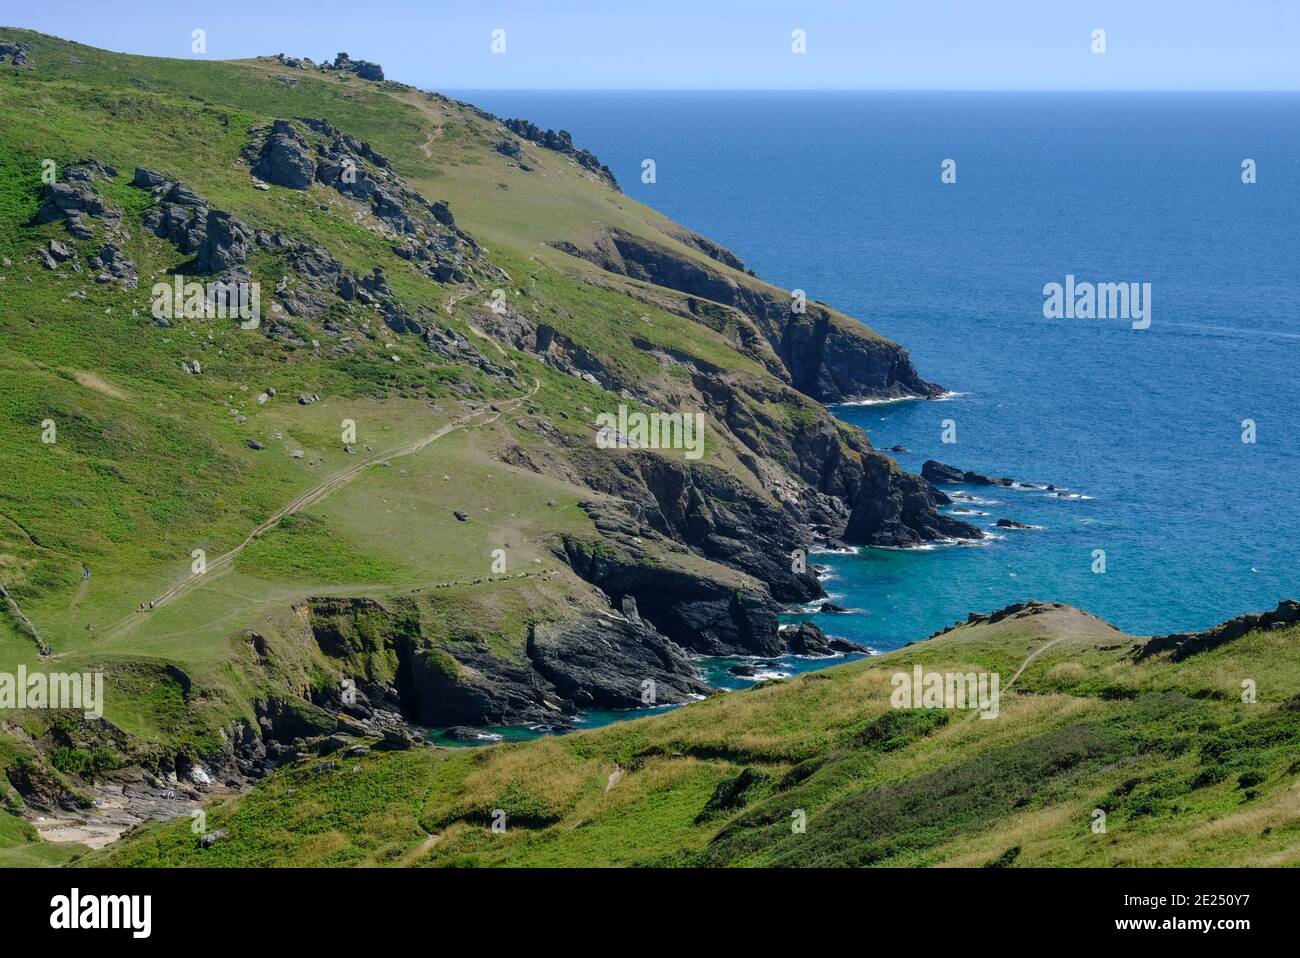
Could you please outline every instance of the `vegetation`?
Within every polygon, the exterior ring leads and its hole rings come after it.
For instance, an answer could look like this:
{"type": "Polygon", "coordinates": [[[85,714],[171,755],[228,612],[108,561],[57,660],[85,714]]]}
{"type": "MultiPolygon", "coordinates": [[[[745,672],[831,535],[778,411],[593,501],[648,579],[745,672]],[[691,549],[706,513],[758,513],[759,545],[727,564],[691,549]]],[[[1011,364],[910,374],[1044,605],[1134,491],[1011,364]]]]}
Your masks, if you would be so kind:
{"type": "Polygon", "coordinates": [[[1083,613],[1057,608],[1027,616],[967,626],[898,652],[690,705],[670,713],[569,736],[462,751],[423,751],[345,759],[325,771],[305,762],[210,810],[210,820],[230,837],[202,850],[183,822],[151,826],[85,863],[120,865],[413,865],[490,866],[731,865],[1200,866],[1300,864],[1300,761],[1298,628],[1257,632],[1176,664],[1162,656],[1135,663],[1133,641],[1083,613]],[[892,709],[890,678],[917,665],[939,672],[999,671],[1006,680],[1033,651],[1050,644],[1002,696],[998,717],[986,720],[971,711],[892,709]],[[1255,704],[1240,700],[1243,677],[1255,677],[1261,688],[1255,704]],[[505,831],[491,829],[495,809],[505,812],[505,831]],[[800,810],[807,823],[802,834],[792,828],[800,810]]]}

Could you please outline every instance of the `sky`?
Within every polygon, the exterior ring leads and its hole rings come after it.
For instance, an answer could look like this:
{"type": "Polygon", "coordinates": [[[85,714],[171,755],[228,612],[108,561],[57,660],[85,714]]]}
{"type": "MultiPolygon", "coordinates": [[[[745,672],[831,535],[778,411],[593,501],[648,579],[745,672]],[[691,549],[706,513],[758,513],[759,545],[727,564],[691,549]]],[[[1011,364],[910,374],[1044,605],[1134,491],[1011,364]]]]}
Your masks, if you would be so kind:
{"type": "Polygon", "coordinates": [[[206,30],[208,60],[282,53],[321,59],[341,51],[382,64],[388,77],[429,89],[890,89],[929,90],[1300,90],[1300,0],[701,0],[258,0],[139,2],[72,0],[40,4],[0,0],[0,25],[22,26],[115,51],[190,58],[192,30],[206,30]],[[794,30],[803,30],[807,52],[792,52],[794,30]],[[1095,30],[1105,31],[1105,53],[1093,53],[1095,30]],[[504,31],[504,52],[493,53],[493,31],[504,31]]]}

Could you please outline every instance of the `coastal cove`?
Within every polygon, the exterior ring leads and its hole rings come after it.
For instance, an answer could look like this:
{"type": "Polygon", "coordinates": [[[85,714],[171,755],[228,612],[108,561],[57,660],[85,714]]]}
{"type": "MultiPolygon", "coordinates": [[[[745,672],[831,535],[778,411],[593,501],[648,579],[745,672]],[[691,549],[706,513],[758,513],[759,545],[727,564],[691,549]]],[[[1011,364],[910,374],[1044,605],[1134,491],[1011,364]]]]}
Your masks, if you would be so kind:
{"type": "Polygon", "coordinates": [[[946,400],[832,406],[835,415],[862,428],[910,472],[927,460],[1063,488],[1090,498],[1061,499],[1033,491],[974,489],[965,519],[988,529],[1002,516],[1044,528],[1000,531],[981,544],[814,557],[831,568],[831,600],[861,613],[815,618],[825,629],[883,651],[926,637],[967,614],[1030,599],[1069,602],[1137,635],[1203,628],[1294,594],[1300,557],[1300,522],[1289,496],[1300,461],[1300,385],[1291,373],[1300,354],[1300,262],[1293,253],[1300,198],[1288,185],[1300,178],[1300,95],[1152,94],[701,93],[473,91],[458,94],[498,113],[568,130],[607,162],[629,194],[730,248],[761,276],[842,309],[907,347],[921,376],[953,392],[946,400]],[[1099,282],[1152,282],[1155,312],[1147,330],[1112,320],[1044,319],[1043,287],[1071,273],[1099,282]],[[1240,179],[1243,156],[1272,172],[1248,187],[1240,179]],[[957,159],[957,183],[940,183],[941,160],[957,159]],[[656,159],[656,183],[641,182],[642,158],[656,159]],[[1105,575],[1090,572],[1094,549],[1108,553],[1105,575]],[[1247,418],[1259,426],[1255,444],[1241,442],[1247,418]],[[956,422],[956,444],[940,440],[947,419],[956,422]]]}
{"type": "MultiPolygon", "coordinates": [[[[834,416],[858,426],[911,473],[929,459],[1056,489],[943,486],[956,501],[940,511],[984,529],[985,540],[908,549],[857,548],[811,554],[837,613],[819,612],[821,600],[783,616],[883,652],[924,638],[966,616],[1033,599],[1072,603],[1135,635],[1203,628],[1295,593],[1300,521],[1284,500],[1300,462],[1299,387],[1291,375],[1300,347],[1300,263],[1289,253],[1300,201],[1279,186],[1300,176],[1300,98],[1292,95],[739,93],[470,92],[455,93],[498,113],[568,130],[606,162],[629,194],[725,245],[763,277],[847,311],[907,347],[921,375],[951,391],[938,401],[911,399],[831,405],[834,416]],[[1143,280],[1154,284],[1154,317],[1146,329],[1123,321],[1043,318],[1044,286],[1073,272],[1101,281],[1143,280]],[[1242,186],[1239,159],[1224,143],[1268,162],[1274,182],[1242,186]],[[958,183],[940,183],[940,159],[958,158],[958,183]],[[656,182],[641,182],[642,159],[656,160],[656,182]],[[1241,441],[1246,419],[1259,424],[1255,443],[1241,441]],[[1106,573],[1092,571],[1098,549],[1106,552],[1106,573]],[[942,441],[946,422],[955,424],[956,443],[942,441]],[[999,518],[1032,528],[997,528],[999,518]]],[[[738,659],[705,659],[702,673],[715,688],[744,688],[755,682],[728,672],[738,659]]],[[[763,666],[762,675],[791,674],[844,661],[785,657],[763,666]]],[[[645,713],[636,711],[584,718],[596,725],[645,713]]]]}

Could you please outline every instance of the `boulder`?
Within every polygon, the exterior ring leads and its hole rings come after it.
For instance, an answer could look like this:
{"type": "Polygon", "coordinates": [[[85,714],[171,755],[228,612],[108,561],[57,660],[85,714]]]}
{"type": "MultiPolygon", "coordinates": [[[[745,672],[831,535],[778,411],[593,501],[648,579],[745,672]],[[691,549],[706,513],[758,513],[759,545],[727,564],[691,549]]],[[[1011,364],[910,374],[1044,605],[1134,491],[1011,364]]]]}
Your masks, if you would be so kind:
{"type": "Polygon", "coordinates": [[[829,639],[815,624],[805,622],[800,624],[794,629],[786,630],[782,634],[787,640],[791,654],[823,656],[832,654],[829,639]]]}
{"type": "Polygon", "coordinates": [[[266,182],[299,190],[306,190],[312,181],[315,173],[315,164],[305,144],[291,123],[278,118],[273,124],[271,134],[266,138],[253,169],[254,174],[266,182]]]}

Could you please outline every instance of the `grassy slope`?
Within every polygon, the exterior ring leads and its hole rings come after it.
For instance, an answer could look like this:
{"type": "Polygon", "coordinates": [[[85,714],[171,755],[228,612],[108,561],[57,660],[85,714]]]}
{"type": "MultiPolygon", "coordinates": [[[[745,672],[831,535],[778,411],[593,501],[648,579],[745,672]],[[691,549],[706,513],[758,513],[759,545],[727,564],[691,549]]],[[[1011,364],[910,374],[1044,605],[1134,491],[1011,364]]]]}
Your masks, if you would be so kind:
{"type": "MultiPolygon", "coordinates": [[[[567,574],[485,582],[491,549],[509,545],[512,570],[548,567],[547,537],[591,529],[575,502],[590,492],[500,464],[504,444],[544,445],[508,417],[367,472],[256,544],[231,567],[147,618],[130,615],[138,602],[185,577],[192,547],[221,553],[287,500],[352,462],[337,442],[339,419],[356,418],[362,442],[386,450],[425,434],[466,412],[445,387],[464,372],[436,364],[410,344],[383,340],[350,359],[315,362],[226,328],[182,324],[165,332],[148,323],[147,296],[45,272],[25,258],[34,244],[65,235],[57,224],[31,230],[41,159],[99,158],[124,171],[104,194],[134,216],[142,197],[125,184],[135,164],[163,169],[260,228],[280,229],[324,245],[356,272],[381,264],[406,303],[444,312],[455,329],[472,332],[463,311],[477,301],[417,278],[329,192],[257,191],[237,159],[249,127],[279,116],[322,116],[376,146],[429,198],[450,200],[459,224],[481,240],[512,277],[512,298],[631,378],[662,373],[632,335],[751,377],[762,373],[721,335],[621,292],[627,284],[545,246],[551,239],[587,240],[596,224],[609,224],[703,259],[670,237],[674,225],[631,199],[608,191],[562,156],[528,148],[537,172],[524,175],[491,149],[500,131],[466,107],[401,88],[303,74],[296,89],[272,79],[279,65],[198,63],[123,56],[7,29],[31,46],[34,68],[0,76],[0,253],[15,260],[0,289],[0,573],[70,669],[97,663],[113,671],[107,718],[136,738],[173,748],[200,740],[227,718],[246,715],[260,677],[240,632],[253,628],[267,636],[276,659],[306,673],[311,650],[289,605],[308,594],[378,595],[420,589],[421,615],[450,634],[473,628],[509,654],[527,617],[592,599],[567,574]],[[179,662],[203,693],[187,701],[155,668],[179,662]],[[39,422],[50,416],[60,424],[57,445],[39,443],[39,422]],[[248,398],[274,384],[282,400],[259,407],[248,398]],[[302,408],[291,401],[298,391],[320,392],[323,402],[302,408]],[[180,361],[202,357],[204,376],[184,376],[180,361]],[[248,435],[271,441],[256,455],[242,444],[248,435]],[[449,509],[466,508],[475,521],[456,524],[449,509]],[[249,417],[238,427],[225,399],[249,417]]],[[[975,628],[875,661],[721,698],[600,732],[473,752],[413,753],[348,760],[324,775],[294,768],[212,814],[231,837],[199,855],[185,822],[150,827],[97,860],[119,863],[562,863],[848,861],[984,863],[1020,847],[1017,863],[1296,863],[1295,717],[1277,705],[1297,692],[1293,634],[1255,636],[1181,664],[1124,662],[1124,640],[1070,617],[975,628]],[[1057,633],[1072,636],[1033,661],[995,722],[886,719],[887,673],[920,658],[1012,671],[1027,653],[1057,633]],[[747,808],[693,824],[715,787],[751,765],[767,777],[747,795],[747,808]],[[1243,707],[1234,693],[1244,675],[1261,682],[1260,705],[1243,707]],[[512,827],[502,836],[484,828],[492,808],[506,809],[512,827]],[[808,811],[808,834],[790,836],[787,815],[797,806],[808,811]],[[1094,807],[1109,810],[1108,835],[1087,830],[1094,807]],[[1242,774],[1263,775],[1260,785],[1237,787],[1242,774]]],[[[582,429],[608,395],[507,350],[505,359],[541,384],[533,401],[559,428],[582,429]]],[[[80,849],[35,845],[26,825],[0,812],[0,861],[62,861],[80,849]]],[[[183,257],[135,226],[127,246],[145,285],[183,257]]],[[[35,664],[35,647],[0,619],[0,662],[35,664]]],[[[255,259],[254,274],[273,285],[275,265],[255,259]]],[[[709,458],[727,467],[735,454],[712,446],[709,458]]],[[[0,735],[0,764],[18,751],[0,735]]]]}
{"type": "Polygon", "coordinates": [[[460,752],[417,752],[349,759],[318,773],[310,763],[278,773],[249,794],[212,808],[208,823],[229,836],[203,851],[184,822],[149,826],[85,862],[118,865],[620,865],[639,864],[814,865],[1300,865],[1300,664],[1300,629],[1256,633],[1176,664],[1162,657],[1134,664],[1130,639],[1084,613],[1062,609],[1039,615],[969,626],[885,656],[686,706],[672,713],[560,738],[460,752]],[[890,676],[917,663],[933,671],[998,671],[1004,684],[1000,716],[986,721],[970,713],[890,709],[890,676]],[[748,767],[762,774],[738,806],[696,823],[715,788],[748,767]],[[1239,700],[1244,677],[1260,686],[1256,705],[1239,700]],[[793,834],[790,815],[799,808],[807,814],[807,833],[793,834]],[[497,807],[507,814],[507,831],[495,834],[488,826],[497,807]],[[1107,815],[1105,834],[1092,832],[1093,812],[1100,807],[1107,815]],[[1041,650],[1012,686],[1006,685],[1029,655],[1041,650]]]}
{"type": "MultiPolygon", "coordinates": [[[[0,165],[0,251],[16,262],[5,273],[0,327],[6,344],[0,368],[0,574],[68,669],[117,663],[178,662],[202,690],[191,725],[206,728],[247,712],[252,680],[242,673],[240,632],[252,628],[293,647],[302,637],[281,624],[289,604],[311,594],[380,595],[458,582],[473,592],[521,592],[526,584],[485,582],[493,549],[506,548],[511,573],[555,568],[545,544],[557,533],[592,531],[576,502],[591,491],[499,463],[497,453],[508,443],[535,450],[543,440],[507,419],[450,436],[384,468],[376,466],[253,545],[234,563],[147,617],[133,614],[139,602],[186,578],[193,548],[221,555],[282,504],[352,463],[337,438],[344,417],[358,422],[358,442],[383,451],[426,434],[466,412],[448,386],[466,373],[432,361],[417,344],[389,336],[348,358],[316,361],[220,324],[185,323],[161,331],[148,322],[148,284],[186,258],[132,222],[144,199],[126,184],[135,165],[162,169],[259,228],[278,229],[325,246],[358,273],[381,264],[408,307],[425,305],[468,334],[462,311],[487,296],[438,286],[414,275],[330,190],[258,192],[238,158],[249,127],[279,116],[322,116],[375,145],[427,196],[449,198],[463,226],[488,233],[494,259],[514,277],[516,299],[628,376],[650,378],[662,372],[650,355],[630,345],[631,333],[747,376],[761,369],[705,327],[558,272],[530,233],[556,224],[556,209],[614,201],[650,222],[663,218],[591,181],[559,154],[509,193],[519,237],[507,245],[488,227],[496,201],[483,203],[473,175],[498,161],[485,121],[469,108],[404,89],[304,74],[299,89],[275,82],[264,65],[200,63],[118,55],[19,30],[2,31],[31,45],[33,68],[0,74],[0,110],[7,118],[0,165]],[[46,272],[27,257],[35,244],[65,236],[61,226],[25,227],[37,207],[40,163],[47,156],[62,165],[87,156],[117,165],[122,175],[101,190],[125,211],[142,290],[95,285],[90,275],[46,272]],[[59,423],[59,442],[42,445],[39,424],[48,417],[59,423]],[[300,391],[321,393],[324,401],[304,408],[291,400],[300,391]],[[203,376],[184,375],[181,360],[202,358],[203,376]],[[270,384],[280,396],[263,407],[251,399],[270,384]],[[455,522],[453,507],[471,512],[473,523],[455,522]],[[266,451],[248,450],[246,436],[265,442],[266,451]],[[237,425],[229,405],[249,418],[237,425]]],[[[541,385],[533,402],[562,429],[589,429],[590,411],[610,402],[601,389],[548,370],[524,354],[490,347],[541,385]]],[[[189,737],[136,696],[110,695],[106,717],[135,737],[171,746],[189,737]]],[[[14,633],[6,617],[0,629],[0,662],[35,664],[34,645],[14,633]]],[[[530,598],[539,614],[588,599],[572,579],[530,598]]],[[[252,271],[269,288],[279,278],[272,264],[253,260],[252,271]]],[[[734,466],[734,453],[717,446],[708,460],[734,466]]]]}

